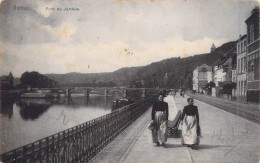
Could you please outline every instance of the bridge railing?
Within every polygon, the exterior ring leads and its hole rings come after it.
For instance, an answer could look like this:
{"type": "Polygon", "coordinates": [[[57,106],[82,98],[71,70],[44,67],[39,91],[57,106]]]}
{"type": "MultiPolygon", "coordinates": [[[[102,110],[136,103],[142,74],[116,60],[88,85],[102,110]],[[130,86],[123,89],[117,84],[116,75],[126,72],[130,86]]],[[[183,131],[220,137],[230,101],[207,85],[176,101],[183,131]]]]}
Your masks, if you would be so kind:
{"type": "Polygon", "coordinates": [[[151,106],[154,97],[141,101],[135,103],[121,108],[113,112],[82,124],[58,133],[24,146],[5,153],[1,155],[1,160],[4,162],[88,162],[96,155],[110,142],[144,112],[151,106]]]}

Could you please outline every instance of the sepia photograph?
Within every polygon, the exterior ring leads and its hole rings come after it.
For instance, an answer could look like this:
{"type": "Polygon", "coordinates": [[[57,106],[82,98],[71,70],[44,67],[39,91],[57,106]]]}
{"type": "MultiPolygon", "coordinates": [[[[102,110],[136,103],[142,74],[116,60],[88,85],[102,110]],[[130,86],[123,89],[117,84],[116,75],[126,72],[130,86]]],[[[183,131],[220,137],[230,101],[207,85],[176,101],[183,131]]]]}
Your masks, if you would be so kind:
{"type": "Polygon", "coordinates": [[[260,53],[260,27],[259,0],[0,0],[0,162],[7,163],[72,163],[77,162],[100,163],[260,163],[260,157],[260,53]]]}

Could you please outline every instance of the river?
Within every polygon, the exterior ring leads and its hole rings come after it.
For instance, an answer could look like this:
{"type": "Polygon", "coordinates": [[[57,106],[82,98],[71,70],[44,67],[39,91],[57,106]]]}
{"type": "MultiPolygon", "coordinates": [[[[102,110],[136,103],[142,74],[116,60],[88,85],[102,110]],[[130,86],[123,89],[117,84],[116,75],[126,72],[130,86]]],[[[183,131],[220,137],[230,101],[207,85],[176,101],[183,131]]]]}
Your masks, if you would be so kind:
{"type": "Polygon", "coordinates": [[[73,95],[71,100],[67,101],[63,98],[56,100],[34,99],[27,99],[17,100],[9,99],[1,101],[0,124],[0,141],[1,139],[0,153],[6,152],[19,147],[33,142],[64,130],[109,113],[112,111],[113,101],[117,98],[110,96],[108,97],[95,95],[91,95],[88,100],[84,97],[80,95],[73,95]]]}

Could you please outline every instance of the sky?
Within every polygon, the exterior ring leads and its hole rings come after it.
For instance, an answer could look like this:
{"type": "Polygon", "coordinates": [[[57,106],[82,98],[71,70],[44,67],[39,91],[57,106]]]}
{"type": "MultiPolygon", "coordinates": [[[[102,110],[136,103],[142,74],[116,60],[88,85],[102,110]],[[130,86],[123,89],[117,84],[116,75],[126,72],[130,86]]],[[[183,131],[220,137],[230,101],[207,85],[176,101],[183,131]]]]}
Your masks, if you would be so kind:
{"type": "Polygon", "coordinates": [[[186,57],[198,54],[210,52],[210,48],[213,42],[217,48],[226,42],[237,40],[240,34],[246,34],[246,26],[245,21],[250,15],[252,9],[259,4],[259,1],[233,0],[115,0],[0,0],[0,61],[1,75],[5,75],[11,72],[15,77],[19,77],[26,71],[37,71],[42,74],[53,73],[66,73],[73,72],[88,73],[111,72],[123,67],[142,66],[165,59],[175,57],[186,57]],[[63,10],[67,8],[73,8],[79,10],[63,10]]]}

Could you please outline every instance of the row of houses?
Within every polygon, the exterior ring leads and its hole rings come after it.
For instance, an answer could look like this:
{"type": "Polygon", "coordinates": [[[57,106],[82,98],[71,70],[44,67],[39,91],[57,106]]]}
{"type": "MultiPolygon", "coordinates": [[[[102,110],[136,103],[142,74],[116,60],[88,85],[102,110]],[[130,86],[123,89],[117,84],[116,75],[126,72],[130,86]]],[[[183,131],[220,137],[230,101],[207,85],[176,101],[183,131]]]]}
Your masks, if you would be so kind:
{"type": "MultiPolygon", "coordinates": [[[[257,7],[251,11],[251,14],[245,22],[247,27],[247,34],[238,36],[240,37],[236,42],[236,47],[230,49],[224,56],[229,56],[219,61],[213,66],[209,66],[205,64],[197,67],[193,72],[193,90],[200,92],[205,91],[205,86],[212,81],[215,85],[215,89],[211,92],[212,96],[220,96],[220,93],[228,93],[226,92],[221,92],[221,89],[223,89],[223,83],[231,85],[231,87],[233,82],[236,86],[232,88],[232,97],[244,102],[255,102],[259,103],[260,86],[259,71],[259,49],[260,45],[259,38],[259,8],[257,7]]],[[[214,52],[215,48],[214,43],[211,48],[211,52],[214,52]]]]}

